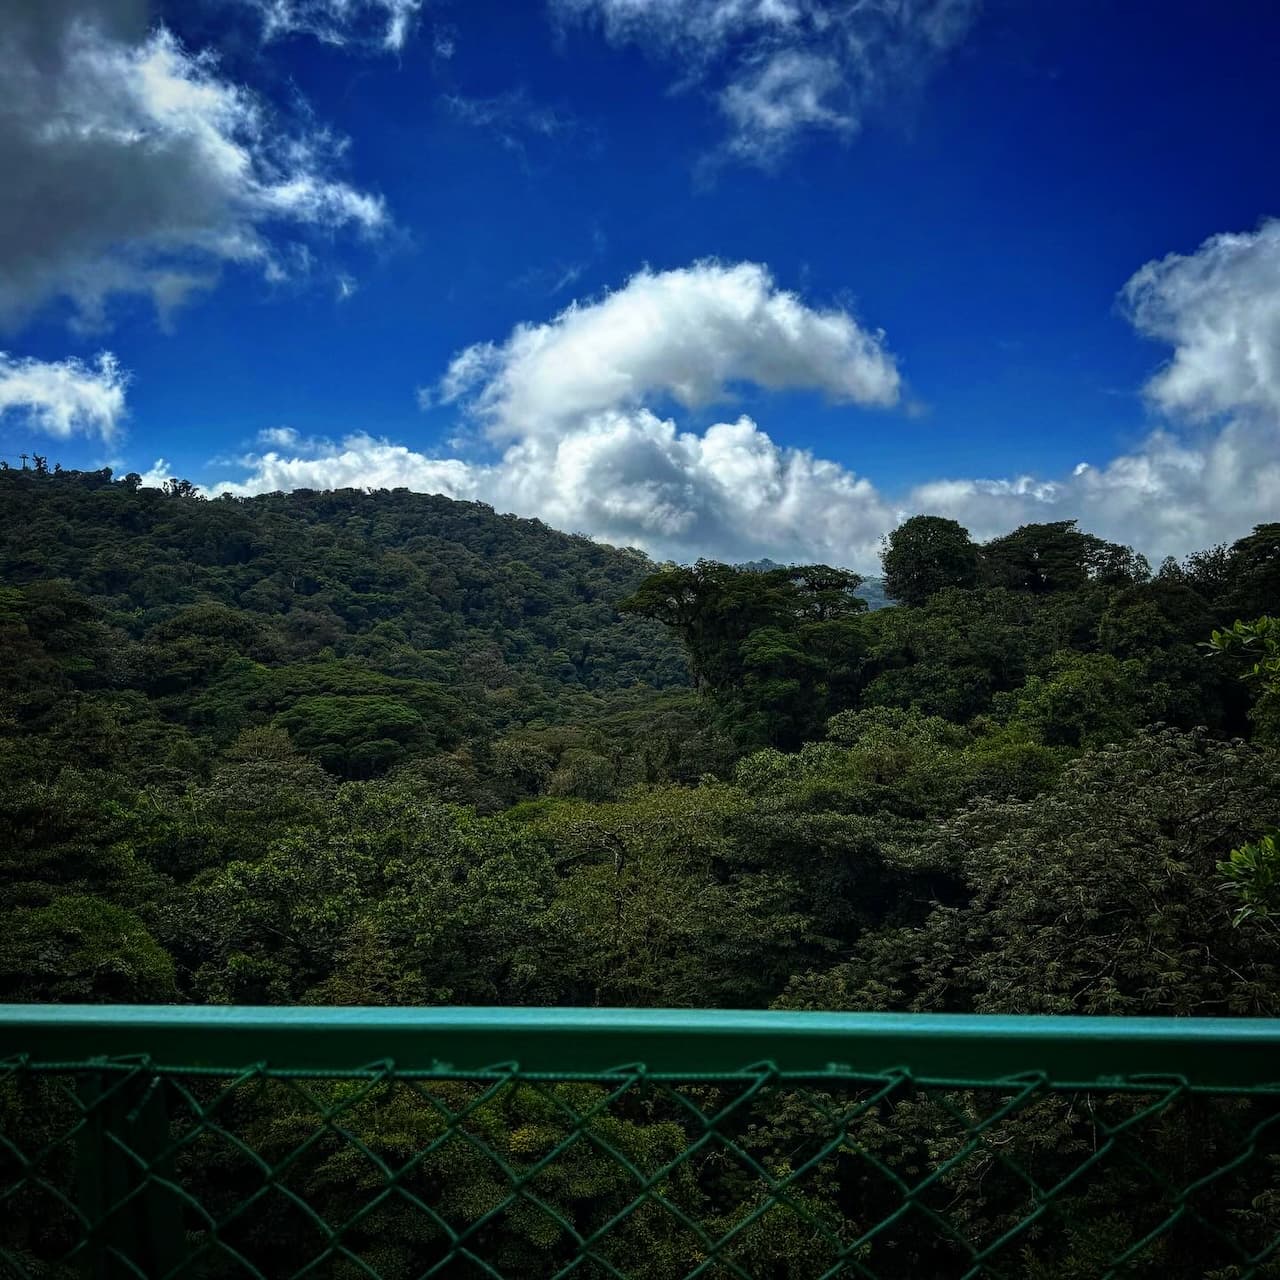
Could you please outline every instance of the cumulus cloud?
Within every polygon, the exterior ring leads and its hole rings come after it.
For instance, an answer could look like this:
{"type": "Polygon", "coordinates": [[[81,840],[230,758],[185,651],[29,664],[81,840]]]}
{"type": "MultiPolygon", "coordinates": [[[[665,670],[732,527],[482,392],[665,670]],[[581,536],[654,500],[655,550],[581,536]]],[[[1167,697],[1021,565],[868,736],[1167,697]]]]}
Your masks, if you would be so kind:
{"type": "MultiPolygon", "coordinates": [[[[697,432],[683,429],[656,402],[699,407],[726,395],[736,383],[816,391],[853,404],[888,407],[900,398],[900,376],[883,339],[840,310],[822,311],[779,289],[762,266],[701,263],[682,271],[640,274],[605,299],[571,307],[545,324],[519,326],[505,341],[469,347],[454,358],[430,404],[459,402],[503,450],[494,460],[436,456],[361,433],[339,442],[271,440],[279,448],[244,459],[244,475],[214,488],[242,494],[302,487],[405,487],[474,499],[665,557],[825,561],[876,572],[880,537],[912,513],[948,514],[984,540],[1024,523],[1076,518],[1093,533],[1132,545],[1157,560],[1246,534],[1254,524],[1280,517],[1280,419],[1265,383],[1266,306],[1255,294],[1256,271],[1242,271],[1212,295],[1217,320],[1202,331],[1194,322],[1208,300],[1205,290],[1179,290],[1176,278],[1203,280],[1223,249],[1218,237],[1201,248],[1202,260],[1166,259],[1160,305],[1175,357],[1206,370],[1194,395],[1161,395],[1165,370],[1151,384],[1154,403],[1195,415],[1208,403],[1232,416],[1207,426],[1173,420],[1118,457],[1082,462],[1067,475],[940,479],[887,493],[846,465],[777,443],[754,419],[741,414],[697,432]],[[1219,331],[1253,334],[1243,345],[1249,359],[1201,358],[1201,351],[1219,331]]],[[[1144,284],[1143,300],[1155,299],[1154,284],[1144,284]]]]}
{"type": "Polygon", "coordinates": [[[220,482],[210,487],[210,492],[242,495],[299,489],[378,488],[405,487],[424,492],[437,492],[459,498],[475,498],[483,469],[456,459],[432,459],[404,447],[357,432],[339,443],[293,440],[280,446],[303,445],[290,457],[273,449],[261,455],[246,455],[241,461],[250,473],[241,480],[220,482]]]}
{"type": "Polygon", "coordinates": [[[778,444],[749,417],[713,425],[703,433],[681,432],[673,421],[641,411],[602,414],[556,440],[528,438],[510,447],[495,464],[435,456],[363,434],[289,454],[274,451],[245,459],[245,475],[213,486],[213,491],[247,494],[299,488],[406,488],[485,502],[620,545],[638,545],[659,556],[688,560],[704,555],[734,561],[766,556],[782,561],[824,561],[876,573],[880,537],[912,513],[951,515],[983,541],[1025,523],[1077,518],[1092,533],[1135,546],[1156,560],[1241,536],[1255,524],[1276,518],[1280,499],[1280,428],[1236,423],[1199,442],[1156,431],[1134,451],[1054,480],[1039,478],[938,480],[890,495],[840,463],[778,444]]]}
{"type": "Polygon", "coordinates": [[[423,0],[241,0],[258,11],[262,19],[264,38],[269,40],[296,33],[308,34],[328,44],[374,43],[391,52],[402,50],[422,8],[423,0]]]}
{"type": "Polygon", "coordinates": [[[125,394],[128,377],[113,354],[104,352],[91,364],[75,359],[51,361],[15,357],[0,351],[0,421],[16,420],[28,429],[63,439],[79,434],[111,440],[126,412],[125,394]]]}
{"type": "Polygon", "coordinates": [[[1080,463],[1071,475],[1055,482],[954,480],[920,486],[911,496],[912,503],[966,521],[977,534],[985,537],[1026,521],[1078,517],[1088,529],[1156,555],[1180,554],[1244,534],[1255,524],[1280,519],[1280,220],[1268,220],[1255,232],[1214,235],[1191,254],[1172,254],[1142,266],[1121,289],[1121,301],[1138,332],[1172,346],[1172,356],[1146,385],[1147,400],[1170,421],[1135,450],[1100,464],[1080,463]]]}
{"type": "Polygon", "coordinates": [[[655,396],[668,396],[689,409],[723,398],[735,382],[748,382],[770,390],[797,388],[819,390],[835,400],[885,407],[898,401],[902,379],[880,333],[864,327],[844,309],[813,309],[792,293],[778,288],[765,266],[701,262],[686,269],[637,273],[622,288],[593,303],[572,305],[546,324],[519,326],[505,342],[474,344],[455,357],[439,386],[443,402],[462,402],[486,424],[493,438],[554,434],[583,417],[608,409],[639,407],[655,396]]]}
{"type": "Polygon", "coordinates": [[[949,516],[962,522],[979,540],[997,536],[1021,524],[1076,518],[1088,531],[1133,546],[1157,560],[1167,555],[1177,556],[1246,534],[1255,524],[1280,518],[1280,422],[1242,419],[1208,432],[1154,431],[1134,450],[1099,464],[1082,463],[1061,479],[942,480],[918,486],[907,495],[901,509],[949,516]]]}
{"type": "Polygon", "coordinates": [[[157,458],[149,468],[139,475],[139,487],[143,488],[162,489],[171,481],[183,478],[174,474],[174,469],[165,458],[157,458]]]}
{"type": "Polygon", "coordinates": [[[688,83],[698,83],[713,96],[728,127],[726,153],[765,167],[774,163],[805,133],[823,129],[847,136],[859,130],[867,113],[892,93],[921,83],[965,36],[979,10],[981,0],[552,0],[553,10],[561,20],[597,23],[613,43],[635,43],[679,67],[688,83]]]}
{"type": "Polygon", "coordinates": [[[815,308],[777,286],[764,266],[705,262],[680,270],[638,273],[613,294],[567,308],[546,324],[520,326],[503,342],[474,345],[454,357],[434,396],[419,392],[424,404],[457,403],[504,451],[493,461],[435,457],[359,433],[336,444],[268,441],[280,447],[246,458],[247,476],[217,484],[214,490],[244,494],[282,488],[360,486],[427,489],[540,516],[555,525],[669,555],[777,555],[869,560],[891,513],[869,483],[837,464],[777,444],[747,415],[716,423],[700,433],[683,430],[654,406],[662,400],[693,408],[727,397],[736,384],[817,391],[836,401],[875,407],[892,406],[900,397],[901,377],[881,334],[865,328],[845,310],[815,308]]]}
{"type": "Polygon", "coordinates": [[[247,474],[212,485],[211,492],[245,495],[301,488],[404,488],[490,503],[499,509],[537,516],[558,528],[586,531],[616,545],[639,545],[659,555],[687,559],[701,554],[739,560],[759,556],[873,565],[879,536],[892,524],[893,510],[866,480],[807,451],[780,447],[748,417],[714,425],[702,433],[680,432],[673,421],[644,410],[598,414],[559,439],[529,438],[512,445],[496,463],[433,456],[363,433],[289,454],[275,450],[243,459],[247,474]]]}
{"type": "Polygon", "coordinates": [[[1173,345],[1173,357],[1148,385],[1146,394],[1162,411],[1202,417],[1225,413],[1256,412],[1280,418],[1280,219],[1271,219],[1254,232],[1214,235],[1190,255],[1173,254],[1143,266],[1125,285],[1122,296],[1135,325],[1143,334],[1173,345]]]}
{"type": "Polygon", "coordinates": [[[318,127],[288,131],[254,93],[224,76],[213,53],[188,50],[164,27],[149,29],[142,0],[7,0],[0,8],[0,172],[0,322],[11,326],[44,301],[69,298],[82,324],[100,326],[112,295],[143,294],[164,314],[213,281],[223,263],[254,264],[275,279],[287,275],[299,231],[350,229],[373,234],[387,222],[382,201],[335,176],[341,144],[318,127]]]}

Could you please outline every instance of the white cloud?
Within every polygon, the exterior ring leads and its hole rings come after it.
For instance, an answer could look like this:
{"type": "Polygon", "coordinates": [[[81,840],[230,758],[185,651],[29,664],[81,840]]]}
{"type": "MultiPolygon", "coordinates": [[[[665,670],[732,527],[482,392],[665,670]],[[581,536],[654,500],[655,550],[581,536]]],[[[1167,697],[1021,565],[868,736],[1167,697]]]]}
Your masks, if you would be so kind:
{"type": "Polygon", "coordinates": [[[462,124],[489,134],[504,148],[517,154],[527,169],[531,144],[546,145],[580,132],[579,122],[573,115],[563,109],[534,101],[525,89],[519,88],[488,97],[471,97],[455,94],[445,94],[439,99],[447,111],[462,124]]]}
{"type": "Polygon", "coordinates": [[[776,33],[794,29],[814,7],[805,0],[552,0],[563,16],[598,17],[611,41],[651,41],[688,56],[707,55],[743,33],[776,33]]]}
{"type": "Polygon", "coordinates": [[[267,445],[279,448],[287,448],[296,445],[299,441],[299,434],[295,429],[287,427],[262,428],[258,433],[258,442],[267,445]]]}
{"type": "Polygon", "coordinates": [[[249,475],[215,488],[241,493],[296,487],[412,487],[485,501],[621,543],[642,545],[662,554],[759,554],[868,560],[891,512],[869,484],[841,466],[777,444],[746,415],[690,433],[652,408],[656,398],[696,407],[724,398],[742,381],[771,389],[810,389],[839,401],[883,408],[898,401],[901,376],[880,334],[865,329],[843,309],[816,309],[777,287],[764,266],[702,262],[683,270],[638,273],[619,290],[594,302],[573,305],[545,324],[519,326],[504,342],[473,345],[454,358],[435,397],[420,390],[422,404],[459,402],[505,451],[492,462],[433,457],[359,433],[337,444],[298,444],[245,459],[249,475]]]}
{"type": "Polygon", "coordinates": [[[377,232],[387,221],[382,201],[333,175],[342,145],[318,127],[290,133],[250,90],[225,78],[211,52],[190,52],[164,27],[147,31],[143,7],[128,0],[8,0],[0,9],[0,170],[0,322],[11,326],[40,304],[58,296],[70,299],[82,324],[100,326],[112,295],[137,294],[149,297],[163,315],[215,280],[222,263],[254,264],[277,280],[306,255],[299,230],[377,232]]]}
{"type": "Polygon", "coordinates": [[[1133,452],[1057,480],[940,480],[891,495],[839,463],[779,445],[749,417],[714,425],[701,434],[679,431],[673,422],[643,411],[600,414],[557,439],[528,438],[510,447],[495,464],[434,456],[362,434],[291,457],[274,452],[246,460],[247,474],[213,489],[245,494],[302,488],[406,488],[488,503],[620,545],[639,545],[660,556],[688,560],[705,555],[734,561],[766,556],[782,561],[825,561],[877,573],[879,538],[906,517],[919,512],[952,516],[985,541],[1024,523],[1077,518],[1089,532],[1138,547],[1156,561],[1244,535],[1254,524],[1275,519],[1280,508],[1280,429],[1234,424],[1198,443],[1157,431],[1133,452]]]}
{"type": "MultiPolygon", "coordinates": [[[[435,456],[359,433],[340,442],[297,441],[244,461],[247,475],[216,487],[239,494],[300,487],[406,487],[475,500],[673,558],[820,560],[876,572],[879,537],[912,513],[952,515],[983,541],[1023,523],[1077,518],[1090,532],[1134,546],[1156,560],[1241,536],[1255,524],[1280,517],[1280,421],[1258,376],[1245,378],[1236,363],[1223,359],[1185,408],[1198,409],[1206,392],[1233,420],[1210,428],[1172,422],[1120,457],[1079,464],[1063,477],[952,478],[888,494],[846,466],[779,443],[746,415],[689,432],[654,407],[656,397],[692,407],[722,398],[737,383],[821,391],[834,399],[874,406],[892,405],[900,396],[899,373],[879,334],[871,334],[843,311],[820,311],[777,289],[763,266],[701,263],[680,272],[642,273],[602,300],[569,308],[546,324],[519,326],[505,341],[471,346],[456,356],[431,403],[461,401],[504,449],[494,461],[435,456]]],[[[1239,333],[1266,311],[1253,290],[1254,273],[1240,275],[1235,304],[1227,290],[1213,300],[1222,327],[1239,333]]],[[[1197,332],[1169,301],[1184,296],[1167,288],[1164,311],[1181,332],[1197,332]]],[[[1189,294],[1188,306],[1204,302],[1204,291],[1189,294]]],[[[1174,364],[1191,346],[1178,346],[1174,364]]]]}
{"type": "Polygon", "coordinates": [[[855,130],[858,119],[848,110],[836,105],[843,82],[843,69],[836,58],[790,50],[775,53],[725,88],[720,97],[722,110],[733,126],[729,144],[730,151],[745,159],[768,163],[804,128],[824,127],[846,134],[855,130]]]}
{"type": "Polygon", "coordinates": [[[1122,296],[1138,331],[1174,346],[1172,360],[1147,384],[1148,397],[1162,411],[1202,416],[1253,411],[1280,418],[1280,218],[1266,221],[1256,232],[1212,236],[1192,255],[1173,254],[1143,266],[1125,285],[1122,296]]]}
{"type": "Polygon", "coordinates": [[[559,439],[529,438],[512,445],[495,464],[432,456],[364,434],[289,456],[274,451],[244,459],[248,475],[213,485],[211,491],[247,494],[304,488],[406,488],[490,503],[499,509],[537,516],[559,528],[586,531],[610,543],[644,546],[657,554],[684,558],[707,555],[736,559],[768,554],[787,559],[823,559],[866,565],[874,563],[879,535],[892,524],[893,511],[869,483],[838,464],[776,445],[749,417],[714,425],[701,434],[679,432],[672,421],[641,410],[597,414],[559,439]]]}
{"type": "Polygon", "coordinates": [[[296,33],[308,34],[328,44],[375,43],[391,53],[402,49],[423,6],[423,0],[242,0],[257,10],[262,18],[264,38],[268,40],[296,33]]]}
{"type": "Polygon", "coordinates": [[[735,382],[746,381],[771,390],[801,388],[818,390],[837,400],[877,406],[892,406],[900,396],[901,377],[880,333],[863,328],[846,310],[809,308],[795,294],[778,289],[765,267],[751,263],[728,265],[703,261],[686,269],[638,273],[622,288],[593,303],[572,305],[546,324],[519,326],[503,344],[483,343],[466,348],[452,362],[440,386],[443,401],[465,401],[497,438],[553,434],[587,415],[609,409],[639,407],[655,396],[669,396],[687,408],[724,398],[735,382]]]}
{"type": "Polygon", "coordinates": [[[357,433],[339,443],[291,441],[302,446],[297,456],[284,456],[273,449],[262,455],[247,455],[241,462],[251,473],[239,481],[220,481],[209,488],[212,493],[248,494],[298,489],[375,488],[407,487],[421,492],[438,492],[457,497],[475,497],[477,469],[463,461],[451,459],[433,460],[404,447],[357,433]]]}
{"type": "Polygon", "coordinates": [[[1052,482],[1025,477],[1014,480],[942,480],[915,487],[900,505],[901,515],[919,512],[952,516],[985,541],[1024,523],[1077,518],[1083,529],[1139,549],[1157,561],[1165,555],[1178,556],[1244,535],[1256,524],[1280,517],[1280,422],[1238,420],[1215,432],[1155,431],[1137,449],[1097,465],[1080,463],[1071,474],[1052,482]]]}
{"type": "Polygon", "coordinates": [[[1150,434],[1138,449],[1100,464],[1080,463],[1069,476],[1053,483],[958,480],[922,485],[911,494],[909,503],[963,520],[979,536],[990,536],[1025,521],[1078,517],[1083,527],[1156,556],[1176,555],[1241,536],[1255,524],[1280,519],[1280,220],[1269,220],[1253,233],[1214,235],[1190,255],[1173,254],[1143,266],[1127,282],[1120,295],[1138,332],[1173,346],[1173,355],[1145,387],[1151,405],[1172,419],[1168,426],[1150,434]]]}
{"type": "Polygon", "coordinates": [[[162,489],[167,482],[174,477],[172,469],[167,461],[163,457],[155,460],[151,467],[140,475],[140,487],[147,488],[162,489]]]}
{"type": "Polygon", "coordinates": [[[747,416],[713,425],[701,434],[679,431],[673,421],[641,411],[605,411],[558,439],[527,439],[509,449],[488,488],[516,510],[536,511],[557,527],[586,530],[610,542],[639,545],[680,559],[703,554],[733,560],[771,554],[784,559],[870,560],[889,513],[872,486],[843,467],[802,450],[780,447],[747,416]]]}
{"type": "Polygon", "coordinates": [[[893,93],[921,83],[965,36],[980,9],[980,0],[552,0],[553,11],[563,20],[596,22],[612,43],[634,43],[675,64],[684,73],[686,85],[697,82],[712,93],[729,127],[725,153],[759,165],[770,166],[806,132],[825,129],[847,137],[859,129],[867,113],[893,93]]]}
{"type": "Polygon", "coordinates": [[[526,132],[549,137],[572,127],[572,120],[561,110],[533,102],[525,89],[515,89],[489,97],[468,97],[455,94],[445,95],[442,100],[447,109],[463,123],[477,127],[491,129],[501,137],[526,132]]]}
{"type": "Polygon", "coordinates": [[[15,357],[0,351],[0,420],[12,419],[22,423],[26,428],[62,439],[81,434],[111,439],[126,412],[125,393],[128,377],[113,354],[104,352],[91,365],[76,359],[49,361],[15,357]]]}

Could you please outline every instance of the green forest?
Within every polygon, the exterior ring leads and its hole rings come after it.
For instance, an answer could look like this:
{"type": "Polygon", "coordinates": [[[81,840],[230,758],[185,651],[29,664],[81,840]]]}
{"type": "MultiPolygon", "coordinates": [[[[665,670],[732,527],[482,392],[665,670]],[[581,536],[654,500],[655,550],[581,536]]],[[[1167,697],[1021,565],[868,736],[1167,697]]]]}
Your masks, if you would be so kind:
{"type": "MultiPolygon", "coordinates": [[[[1025,526],[980,545],[952,520],[917,515],[884,541],[883,608],[867,608],[881,586],[829,565],[664,564],[481,506],[403,490],[314,492],[206,499],[181,480],[155,490],[104,472],[66,472],[0,471],[0,861],[0,1001],[367,1005],[484,1004],[1075,1014],[1280,1016],[1280,523],[1159,567],[1066,521],[1025,526]]],[[[758,1275],[812,1275],[784,1220],[763,1220],[741,1242],[758,1275]]],[[[635,1276],[681,1276],[690,1262],[640,1217],[619,1245],[644,1260],[635,1276]]],[[[1085,1233],[1064,1236],[1054,1276],[1092,1276],[1117,1223],[1097,1217],[1085,1233]]],[[[412,1274],[415,1223],[380,1226],[381,1274],[412,1274]]],[[[585,1158],[556,1194],[603,1204],[623,1192],[585,1158]]],[[[533,1261],[534,1226],[507,1224],[506,1275],[548,1275],[533,1261]]],[[[632,1122],[615,1139],[638,1154],[672,1142],[669,1124],[632,1122]]],[[[535,1142],[549,1118],[493,1116],[494,1142],[535,1142]]],[[[942,1264],[904,1248],[880,1275],[949,1274],[942,1264]]],[[[1153,1251],[1148,1275],[1209,1275],[1197,1259],[1153,1251]]],[[[775,1115],[754,1133],[762,1153],[784,1144],[775,1115]]],[[[482,1195],[483,1171],[452,1169],[450,1185],[482,1195]]],[[[267,1126],[281,1143],[297,1120],[284,1108],[267,1126]]],[[[342,1198],[341,1180],[316,1174],[315,1195],[342,1198]]],[[[980,1198],[976,1213],[999,1225],[1001,1204],[980,1198]]],[[[1280,1210],[1270,1201],[1249,1211],[1274,1226],[1280,1210]]],[[[1066,1140],[1075,1119],[1040,1118],[1066,1140]]]]}

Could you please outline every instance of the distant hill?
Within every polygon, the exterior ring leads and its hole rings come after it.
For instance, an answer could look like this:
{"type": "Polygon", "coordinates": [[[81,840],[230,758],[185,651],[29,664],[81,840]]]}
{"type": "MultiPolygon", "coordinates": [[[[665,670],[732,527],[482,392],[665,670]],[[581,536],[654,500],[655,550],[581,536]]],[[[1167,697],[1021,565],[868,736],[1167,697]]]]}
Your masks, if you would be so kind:
{"type": "Polygon", "coordinates": [[[866,577],[856,594],[867,601],[870,610],[876,610],[891,606],[895,602],[885,594],[884,580],[879,577],[866,577]]]}
{"type": "MultiPolygon", "coordinates": [[[[867,601],[869,610],[875,610],[887,607],[894,603],[885,593],[883,579],[876,577],[865,577],[856,595],[867,601]]],[[[766,572],[786,566],[767,558],[762,558],[756,560],[741,562],[737,567],[755,572],[766,572]]]]}
{"type": "Polygon", "coordinates": [[[138,487],[137,476],[113,481],[109,472],[2,471],[0,475],[0,586],[22,595],[10,607],[28,619],[53,613],[38,601],[58,596],[57,611],[91,619],[102,682],[134,688],[220,739],[300,704],[316,714],[364,715],[379,738],[396,739],[396,724],[375,725],[379,695],[411,707],[439,742],[535,720],[587,713],[605,695],[642,686],[679,689],[689,683],[685,659],[676,641],[658,624],[619,616],[614,606],[656,567],[644,554],[557,532],[539,521],[498,514],[486,505],[407,491],[311,491],[213,499],[138,487]]]}
{"type": "MultiPolygon", "coordinates": [[[[110,472],[0,471],[0,642],[9,645],[10,671],[0,682],[20,699],[20,719],[41,723],[46,709],[78,690],[113,724],[142,717],[170,759],[181,758],[193,742],[203,758],[231,749],[245,731],[275,728],[339,776],[372,777],[406,760],[493,743],[511,732],[604,722],[644,707],[652,722],[640,737],[656,742],[661,716],[685,717],[666,736],[686,740],[693,731],[681,699],[690,686],[686,657],[670,630],[615,609],[658,566],[637,549],[619,549],[472,503],[412,491],[314,490],[205,500],[188,484],[143,489],[135,475],[113,480],[110,472]]],[[[859,592],[874,610],[886,604],[881,581],[869,578],[859,592]]],[[[745,567],[761,570],[780,567],[763,559],[745,567]]]]}

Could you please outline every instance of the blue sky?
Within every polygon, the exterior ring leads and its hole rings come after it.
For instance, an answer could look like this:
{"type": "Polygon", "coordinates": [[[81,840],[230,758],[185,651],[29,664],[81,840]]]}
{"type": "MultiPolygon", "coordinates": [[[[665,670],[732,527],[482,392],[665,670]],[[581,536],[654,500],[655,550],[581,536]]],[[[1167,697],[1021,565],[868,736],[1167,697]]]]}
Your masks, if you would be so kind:
{"type": "Polygon", "coordinates": [[[1279,88],[1280,9],[1264,0],[1109,3],[1017,0],[508,0],[190,0],[164,7],[133,0],[15,0],[6,75],[30,100],[0,113],[0,157],[37,176],[0,196],[0,352],[0,455],[42,451],[70,466],[111,465],[246,492],[293,485],[397,484],[440,489],[666,555],[817,557],[872,568],[878,536],[913,509],[953,514],[984,537],[1026,520],[1072,518],[1154,554],[1180,553],[1280,517],[1280,298],[1279,88]],[[35,124],[40,117],[80,122],[73,164],[35,124]]]}

